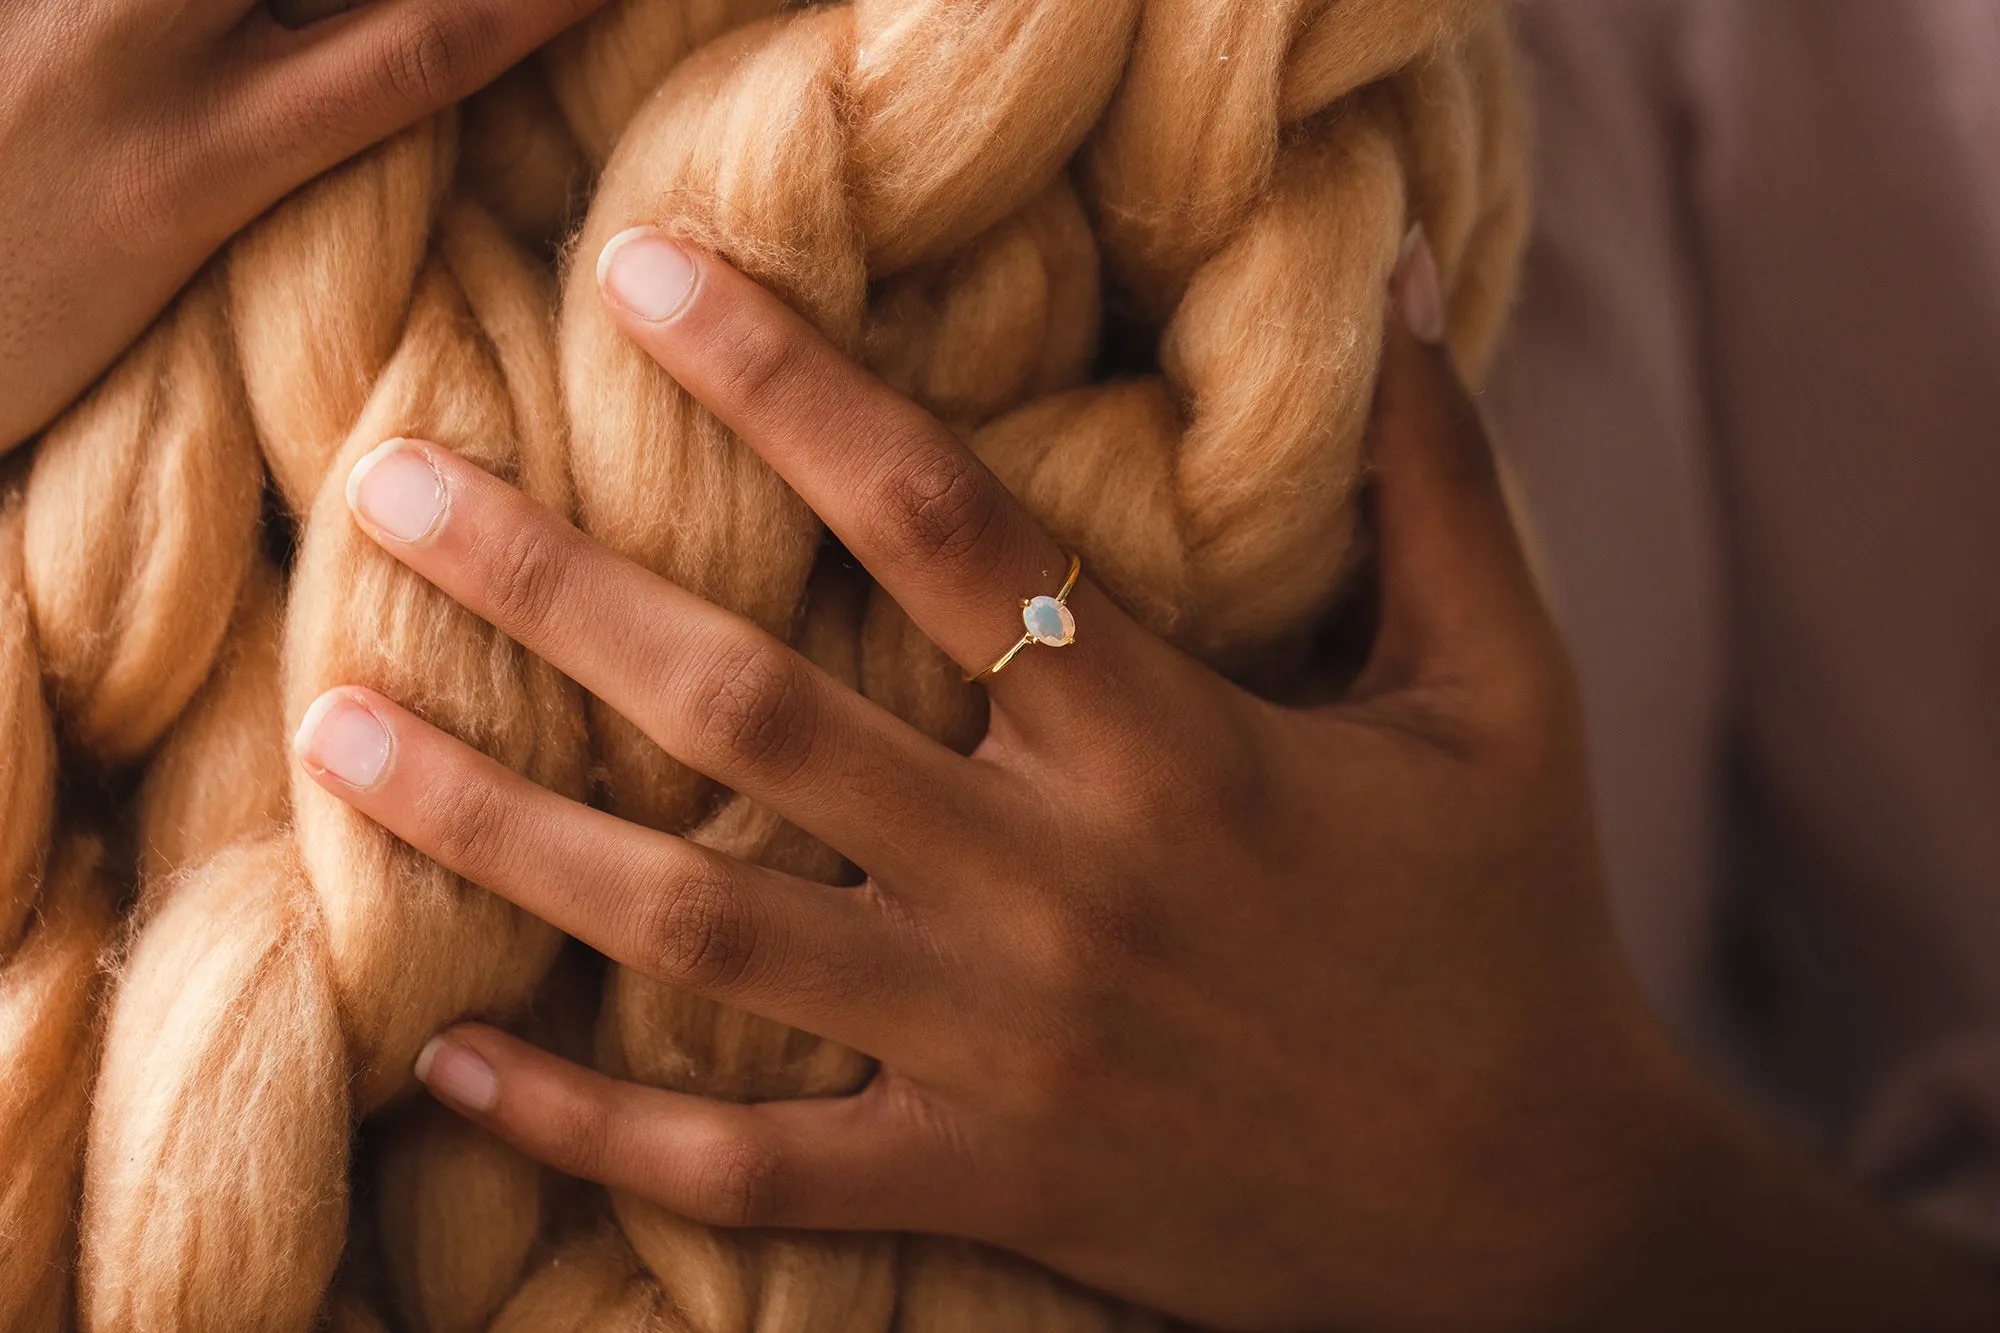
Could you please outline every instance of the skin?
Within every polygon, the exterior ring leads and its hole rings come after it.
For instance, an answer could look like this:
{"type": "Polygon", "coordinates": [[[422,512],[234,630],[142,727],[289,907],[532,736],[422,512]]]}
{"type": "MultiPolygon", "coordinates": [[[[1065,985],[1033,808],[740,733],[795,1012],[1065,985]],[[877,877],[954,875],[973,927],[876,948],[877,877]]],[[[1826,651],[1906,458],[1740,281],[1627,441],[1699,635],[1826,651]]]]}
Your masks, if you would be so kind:
{"type": "MultiPolygon", "coordinates": [[[[1254,699],[1140,630],[1085,578],[1073,596],[1078,642],[1030,651],[989,685],[992,732],[969,759],[935,747],[740,621],[624,562],[444,449],[409,443],[452,497],[445,520],[411,542],[363,522],[387,550],[579,680],[693,765],[778,809],[864,866],[868,881],[844,891],[788,879],[557,799],[365,689],[336,690],[314,721],[354,707],[385,729],[389,759],[372,783],[346,785],[302,732],[301,760],[318,781],[431,855],[653,976],[859,1046],[882,1065],[852,1098],[738,1107],[615,1082],[479,1024],[451,1027],[428,1048],[420,1072],[439,1097],[537,1157],[718,1224],[920,1229],[980,1238],[1185,1318],[1234,1327],[1947,1329],[2000,1327],[2000,1304],[1984,1271],[1909,1232],[1765,1135],[1681,1059],[1634,992],[1607,925],[1570,670],[1510,531],[1476,414],[1430,335],[1438,322],[1420,262],[1398,277],[1403,321],[1388,329],[1372,447],[1386,614],[1366,675],[1339,704],[1300,712],[1254,699]]],[[[244,0],[13,0],[0,20],[0,450],[27,437],[88,384],[229,234],[302,179],[474,87],[587,7],[587,0],[380,0],[293,33],[244,0]]],[[[1057,585],[1065,563],[1044,534],[940,426],[841,359],[781,304],[709,256],[691,300],[659,320],[612,306],[636,341],[761,451],[954,659],[978,669],[1008,645],[1016,599],[1057,585]]]]}
{"type": "MultiPolygon", "coordinates": [[[[1366,672],[1342,702],[1302,711],[1257,700],[1138,627],[1085,578],[1072,596],[1078,639],[989,676],[991,733],[969,758],[937,746],[751,626],[623,560],[442,447],[407,441],[389,451],[449,497],[435,524],[400,538],[356,514],[386,550],[618,709],[667,750],[825,839],[868,872],[859,889],[827,888],[749,865],[553,796],[367,689],[340,688],[315,710],[383,729],[388,761],[358,786],[321,763],[311,717],[297,748],[317,780],[419,849],[655,978],[856,1046],[882,1063],[853,1097],[741,1106],[620,1083],[477,1023],[447,1029],[418,1064],[433,1093],[537,1158],[719,1225],[925,1230],[967,1236],[1023,1253],[1092,1285],[1201,1323],[1253,1328],[1979,1328],[2000,1315],[1984,1275],[1916,1238],[1765,1135],[1681,1059],[1634,990],[1607,920],[1571,669],[1517,544],[1476,411],[1439,346],[1435,272],[1421,243],[1400,268],[1371,441],[1384,615],[1366,672]]],[[[1061,581],[1064,555],[950,432],[844,359],[777,299],[708,254],[685,301],[610,302],[628,334],[786,477],[934,641],[973,671],[1010,643],[1008,607],[1061,581]]]]}
{"type": "Polygon", "coordinates": [[[354,0],[137,0],[7,0],[0,14],[0,230],[0,454],[37,432],[128,346],[223,241],[296,185],[487,82],[601,0],[375,0],[344,13],[354,0]],[[295,21],[331,15],[293,30],[276,21],[274,9],[295,21]]]}

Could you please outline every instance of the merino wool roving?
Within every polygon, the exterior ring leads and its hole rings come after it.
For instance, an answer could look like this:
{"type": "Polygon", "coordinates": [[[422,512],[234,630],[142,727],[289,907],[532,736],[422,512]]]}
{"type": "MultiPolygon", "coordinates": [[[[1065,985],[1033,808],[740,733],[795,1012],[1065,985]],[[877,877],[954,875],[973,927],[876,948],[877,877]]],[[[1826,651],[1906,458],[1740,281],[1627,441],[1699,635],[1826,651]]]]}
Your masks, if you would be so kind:
{"type": "Polygon", "coordinates": [[[1364,441],[1391,273],[1408,227],[1421,221],[1442,267],[1453,348],[1476,381],[1507,308],[1527,221],[1506,18],[1490,0],[867,0],[786,8],[777,0],[617,0],[487,90],[303,186],[229,244],[112,370],[0,477],[0,1328],[220,1333],[242,1330],[687,1330],[703,1333],[1142,1328],[1155,1322],[1000,1254],[928,1238],[717,1231],[552,1174],[417,1094],[410,1066],[433,1030],[466,1015],[497,1021],[621,1077],[738,1100],[842,1094],[867,1079],[865,1057],[610,966],[504,901],[443,871],[292,771],[286,740],[311,698],[342,682],[375,686],[537,782],[742,857],[839,882],[856,874],[838,855],[659,751],[630,725],[377,549],[351,522],[342,488],[352,462],[390,436],[422,436],[460,451],[626,555],[795,643],[825,669],[937,737],[968,748],[984,727],[984,699],[826,539],[813,513],[741,443],[613,329],[593,284],[598,249],[624,227],[654,222],[718,250],[959,431],[1104,587],[1153,629],[1244,680],[1281,680],[1354,580],[1364,441]]]}

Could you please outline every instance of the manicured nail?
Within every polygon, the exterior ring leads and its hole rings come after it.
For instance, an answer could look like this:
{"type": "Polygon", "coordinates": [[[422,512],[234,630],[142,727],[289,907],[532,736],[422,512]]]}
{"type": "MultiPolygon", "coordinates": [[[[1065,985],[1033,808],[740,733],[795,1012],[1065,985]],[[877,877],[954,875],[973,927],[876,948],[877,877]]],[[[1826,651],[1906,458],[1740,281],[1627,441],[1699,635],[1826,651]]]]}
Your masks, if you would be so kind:
{"type": "Polygon", "coordinates": [[[438,530],[446,510],[447,493],[443,478],[424,451],[399,438],[385,442],[360,459],[351,470],[345,491],[350,508],[390,538],[407,543],[424,540],[438,530]]]}
{"type": "Polygon", "coordinates": [[[498,1100],[498,1078],[489,1064],[475,1052],[461,1043],[434,1035],[420,1051],[414,1066],[414,1076],[443,1101],[464,1110],[482,1113],[492,1111],[498,1100]]]}
{"type": "Polygon", "coordinates": [[[652,322],[664,322],[678,315],[687,306],[696,286],[697,268],[687,251],[651,226],[631,227],[610,239],[601,250],[598,262],[598,282],[613,300],[639,318],[652,322]]]}
{"type": "Polygon", "coordinates": [[[326,772],[351,787],[364,790],[376,786],[386,771],[393,751],[389,730],[369,708],[341,690],[334,690],[320,696],[308,709],[293,740],[294,754],[309,767],[326,772]]]}
{"type": "Polygon", "coordinates": [[[1410,229],[1403,246],[1392,285],[1402,318],[1413,335],[1425,344],[1434,345],[1444,342],[1446,328],[1439,276],[1435,257],[1420,222],[1410,229]]]}

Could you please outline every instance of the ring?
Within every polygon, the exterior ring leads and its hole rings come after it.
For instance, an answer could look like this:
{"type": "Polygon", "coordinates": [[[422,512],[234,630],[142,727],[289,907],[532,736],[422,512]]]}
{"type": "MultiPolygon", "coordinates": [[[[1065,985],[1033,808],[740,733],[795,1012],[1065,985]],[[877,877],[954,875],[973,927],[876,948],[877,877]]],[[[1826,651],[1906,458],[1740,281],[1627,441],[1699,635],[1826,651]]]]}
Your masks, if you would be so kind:
{"type": "Polygon", "coordinates": [[[964,674],[964,680],[971,681],[990,675],[996,675],[1030,644],[1060,647],[1073,643],[1075,635],[1075,620],[1065,602],[1080,576],[1081,558],[1071,553],[1067,576],[1055,596],[1040,595],[1021,601],[1021,616],[1026,632],[996,661],[983,671],[964,674]]]}

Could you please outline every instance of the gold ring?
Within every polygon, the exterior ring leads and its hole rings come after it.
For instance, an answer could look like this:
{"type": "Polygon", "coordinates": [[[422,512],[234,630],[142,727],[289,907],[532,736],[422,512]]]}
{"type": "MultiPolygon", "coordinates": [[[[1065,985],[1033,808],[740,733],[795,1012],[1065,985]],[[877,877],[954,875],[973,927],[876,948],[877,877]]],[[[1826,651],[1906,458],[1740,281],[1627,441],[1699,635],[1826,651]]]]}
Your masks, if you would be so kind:
{"type": "Polygon", "coordinates": [[[1026,632],[996,661],[983,671],[964,674],[964,679],[970,681],[999,673],[1023,650],[1031,644],[1059,647],[1069,645],[1075,638],[1075,620],[1065,602],[1079,578],[1081,565],[1079,556],[1071,554],[1067,576],[1054,596],[1041,595],[1021,600],[1021,616],[1026,632]]]}

